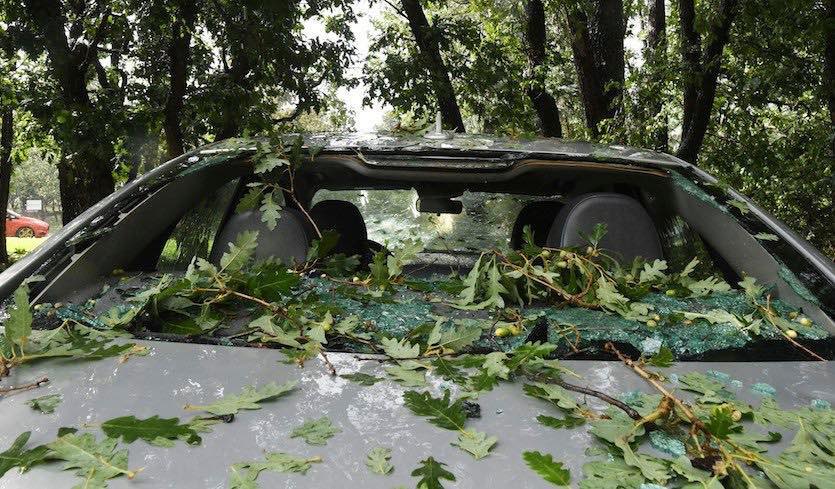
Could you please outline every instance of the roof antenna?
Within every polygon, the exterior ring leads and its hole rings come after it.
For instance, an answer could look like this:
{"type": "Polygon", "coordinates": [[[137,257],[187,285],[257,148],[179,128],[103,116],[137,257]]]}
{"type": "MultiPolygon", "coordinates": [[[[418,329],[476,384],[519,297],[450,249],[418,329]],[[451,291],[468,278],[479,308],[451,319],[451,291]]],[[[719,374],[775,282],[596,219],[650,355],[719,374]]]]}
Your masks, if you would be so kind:
{"type": "Polygon", "coordinates": [[[436,118],[433,131],[428,131],[424,134],[424,138],[429,139],[437,140],[448,139],[452,139],[452,134],[443,131],[442,124],[442,119],[441,112],[437,110],[436,114],[436,118]]]}

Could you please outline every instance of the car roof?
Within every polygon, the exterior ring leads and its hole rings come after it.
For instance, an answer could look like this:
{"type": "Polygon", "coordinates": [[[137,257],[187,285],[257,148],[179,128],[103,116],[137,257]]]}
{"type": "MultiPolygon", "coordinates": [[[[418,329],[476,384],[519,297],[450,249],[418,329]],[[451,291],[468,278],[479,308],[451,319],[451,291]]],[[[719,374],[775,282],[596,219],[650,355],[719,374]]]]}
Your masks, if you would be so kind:
{"type": "MultiPolygon", "coordinates": [[[[687,167],[691,165],[674,156],[653,150],[620,145],[606,145],[583,141],[554,138],[536,138],[526,139],[484,134],[465,134],[444,131],[424,134],[392,133],[340,133],[334,132],[322,133],[286,134],[282,136],[288,144],[301,136],[305,149],[317,148],[321,153],[348,153],[364,155],[387,155],[442,156],[477,156],[492,160],[492,164],[498,167],[507,167],[517,159],[544,157],[557,159],[636,164],[657,167],[687,167]]],[[[209,145],[198,152],[205,154],[246,149],[256,143],[256,139],[233,138],[209,145]]],[[[483,161],[480,166],[491,165],[491,161],[483,161]]]]}

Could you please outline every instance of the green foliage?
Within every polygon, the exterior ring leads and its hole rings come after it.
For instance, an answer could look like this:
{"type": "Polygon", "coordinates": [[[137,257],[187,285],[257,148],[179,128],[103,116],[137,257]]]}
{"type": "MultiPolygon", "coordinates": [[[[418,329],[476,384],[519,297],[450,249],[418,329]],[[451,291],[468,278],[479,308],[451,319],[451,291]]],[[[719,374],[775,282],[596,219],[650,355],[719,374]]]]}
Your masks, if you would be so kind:
{"type": "Polygon", "coordinates": [[[647,358],[647,363],[652,366],[664,368],[672,366],[674,363],[674,356],[672,352],[669,348],[662,346],[657,353],[648,359],[647,358]]]}
{"type": "Polygon", "coordinates": [[[543,415],[539,415],[536,419],[541,424],[552,428],[559,429],[567,428],[568,429],[583,425],[585,423],[585,419],[581,417],[571,417],[559,418],[543,415]]]}
{"type": "Polygon", "coordinates": [[[443,468],[447,465],[437,461],[431,456],[420,462],[420,466],[412,471],[411,475],[414,477],[420,477],[417,487],[428,489],[444,489],[441,480],[456,481],[455,475],[443,468]]]}
{"type": "Polygon", "coordinates": [[[41,397],[33,398],[25,403],[34,409],[43,413],[49,414],[53,413],[62,400],[62,394],[49,394],[41,397]]]}
{"type": "Polygon", "coordinates": [[[10,345],[25,346],[31,333],[32,315],[28,298],[29,290],[25,284],[17,288],[14,293],[14,303],[15,307],[9,310],[9,317],[4,324],[4,329],[6,338],[10,345]]]}
{"type": "Polygon", "coordinates": [[[403,395],[405,406],[417,415],[427,417],[429,422],[439,427],[450,430],[463,430],[466,420],[466,415],[461,398],[451,403],[449,390],[444,390],[444,396],[441,398],[433,398],[429,392],[406,391],[403,395]]]}
{"type": "Polygon", "coordinates": [[[392,358],[397,359],[406,359],[418,357],[420,352],[420,346],[416,344],[412,344],[404,339],[398,340],[394,338],[383,338],[380,343],[385,353],[392,358]]]}
{"type": "Polygon", "coordinates": [[[32,449],[26,449],[25,446],[31,436],[31,432],[27,431],[19,435],[8,449],[0,453],[0,479],[9,470],[13,468],[18,467],[20,471],[25,471],[35,464],[43,462],[48,449],[44,446],[40,446],[32,449]]]}
{"type": "Polygon", "coordinates": [[[357,373],[345,374],[340,375],[340,377],[351,381],[364,386],[370,386],[374,384],[383,380],[382,378],[360,372],[355,372],[357,373]]]}
{"type": "Polygon", "coordinates": [[[257,487],[256,480],[259,474],[265,470],[283,473],[296,473],[305,474],[311,467],[313,463],[318,463],[322,461],[322,457],[312,457],[304,458],[281,452],[266,452],[264,461],[260,461],[242,462],[234,464],[230,467],[230,474],[228,487],[231,489],[248,489],[257,487]]]}
{"type": "Polygon", "coordinates": [[[383,447],[376,447],[368,452],[367,457],[366,464],[370,471],[373,473],[381,475],[388,475],[394,470],[394,466],[389,461],[391,457],[391,449],[383,447]]]}
{"type": "Polygon", "coordinates": [[[325,416],[314,420],[309,420],[293,430],[290,436],[292,438],[301,437],[307,443],[311,445],[325,445],[328,439],[342,430],[334,426],[329,418],[325,416]]]}
{"type": "Polygon", "coordinates": [[[49,457],[64,461],[64,470],[73,470],[84,482],[76,487],[92,488],[97,487],[106,487],[107,480],[123,475],[132,479],[137,472],[128,470],[128,452],[124,449],[118,449],[116,439],[106,438],[100,442],[96,440],[95,435],[88,433],[81,434],[67,433],[46,446],[50,449],[49,457]]]}
{"type": "Polygon", "coordinates": [[[184,409],[203,411],[219,416],[235,414],[240,410],[257,410],[262,408],[259,403],[271,400],[284,396],[295,388],[297,383],[294,381],[289,381],[281,385],[275,383],[271,383],[257,390],[254,386],[244,386],[241,393],[237,395],[228,395],[208,405],[186,405],[184,409]]]}
{"type": "Polygon", "coordinates": [[[523,453],[523,458],[528,466],[538,474],[545,480],[557,486],[563,487],[567,487],[571,479],[569,470],[563,467],[563,463],[554,461],[550,454],[545,454],[535,451],[527,451],[523,453]]]}
{"type": "Polygon", "coordinates": [[[131,443],[140,438],[150,444],[165,447],[170,447],[174,445],[174,440],[181,439],[192,445],[200,444],[201,438],[189,424],[180,424],[179,418],[160,418],[156,416],[145,419],[138,419],[134,416],[124,416],[105,421],[101,426],[102,430],[108,437],[117,439],[121,438],[126,443],[131,443]]]}
{"type": "Polygon", "coordinates": [[[490,436],[484,433],[471,430],[465,430],[459,434],[458,439],[452,444],[469,453],[477,460],[481,459],[487,456],[498,440],[496,437],[490,436]]]}

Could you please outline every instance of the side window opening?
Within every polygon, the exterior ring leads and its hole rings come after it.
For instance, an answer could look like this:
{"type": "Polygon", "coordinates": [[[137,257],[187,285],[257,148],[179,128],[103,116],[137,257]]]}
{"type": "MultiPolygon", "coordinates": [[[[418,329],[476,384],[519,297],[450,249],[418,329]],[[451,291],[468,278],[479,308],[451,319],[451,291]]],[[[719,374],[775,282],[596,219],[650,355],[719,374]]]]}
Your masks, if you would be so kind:
{"type": "Polygon", "coordinates": [[[240,179],[234,179],[202,199],[199,204],[186,213],[174,227],[172,232],[164,243],[156,268],[161,271],[185,270],[193,257],[208,258],[211,251],[214,240],[236,194],[239,187],[240,179]]]}

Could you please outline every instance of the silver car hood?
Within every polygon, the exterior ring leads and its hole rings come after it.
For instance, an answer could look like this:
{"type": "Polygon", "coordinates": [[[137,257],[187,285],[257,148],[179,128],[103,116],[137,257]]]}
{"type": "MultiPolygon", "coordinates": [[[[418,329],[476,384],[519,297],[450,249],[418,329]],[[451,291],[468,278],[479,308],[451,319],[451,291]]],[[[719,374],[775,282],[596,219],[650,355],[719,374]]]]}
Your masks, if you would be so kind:
{"type": "MultiPolygon", "coordinates": [[[[182,411],[185,404],[206,404],[225,394],[237,394],[244,385],[299,380],[297,389],[285,397],[262,403],[261,410],[240,412],[231,423],[214,425],[214,432],[204,434],[201,446],[189,446],[179,441],[174,448],[154,447],[140,440],[128,445],[130,469],[143,468],[134,480],[119,478],[109,481],[112,488],[226,488],[228,467],[235,462],[263,459],[264,451],[280,451],[299,455],[324,457],[306,475],[263,472],[258,479],[261,487],[304,488],[356,487],[367,488],[415,487],[416,479],[409,475],[419,461],[431,455],[454,473],[458,481],[448,487],[485,489],[489,487],[540,488],[547,484],[525,465],[520,454],[528,449],[549,453],[570,468],[573,486],[582,478],[582,464],[592,459],[583,453],[596,443],[585,426],[569,430],[556,430],[537,424],[537,414],[559,415],[552,405],[522,394],[521,383],[503,383],[480,397],[481,418],[468,420],[468,426],[497,437],[499,442],[487,458],[477,461],[451,444],[457,433],[438,428],[408,411],[402,404],[403,387],[387,380],[368,387],[330,376],[318,358],[302,368],[282,363],[284,356],[277,350],[141,341],[152,349],[148,356],[132,358],[123,364],[112,358],[95,362],[50,361],[16,369],[2,384],[11,386],[46,374],[51,382],[38,389],[0,399],[0,450],[5,450],[21,432],[32,430],[29,446],[53,441],[59,427],[85,428],[102,437],[96,424],[115,417],[131,415],[143,418],[155,415],[188,419],[194,413],[182,411]],[[324,446],[308,446],[300,438],[289,438],[290,432],[305,420],[326,415],[342,430],[324,446]],[[375,446],[391,447],[394,472],[388,476],[373,475],[365,465],[366,453],[375,446]],[[64,398],[53,415],[36,412],[24,401],[51,393],[62,393],[64,398]]],[[[759,399],[750,386],[761,381],[776,387],[778,403],[784,408],[808,405],[815,398],[835,403],[835,362],[793,362],[789,363],[679,363],[668,372],[721,371],[742,382],[736,396],[757,406],[759,399]]],[[[568,361],[563,363],[584,378],[578,382],[611,394],[637,390],[652,393],[651,388],[619,362],[568,361]]],[[[15,468],[0,479],[0,488],[69,487],[79,482],[71,472],[61,471],[61,464],[38,465],[22,475],[15,468]]],[[[358,360],[354,354],[330,353],[329,358],[340,374],[361,371],[384,376],[380,361],[358,360]]],[[[455,387],[429,375],[432,391],[455,387]]],[[[590,405],[601,407],[595,398],[587,400],[590,405]]]]}

